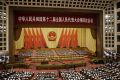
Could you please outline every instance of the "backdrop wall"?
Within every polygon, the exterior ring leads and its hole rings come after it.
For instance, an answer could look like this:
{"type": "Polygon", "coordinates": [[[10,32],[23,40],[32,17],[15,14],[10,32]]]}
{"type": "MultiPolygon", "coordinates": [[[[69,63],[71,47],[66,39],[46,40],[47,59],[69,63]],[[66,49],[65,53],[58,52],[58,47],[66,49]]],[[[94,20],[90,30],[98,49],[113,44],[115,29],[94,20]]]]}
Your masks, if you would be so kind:
{"type": "MultiPolygon", "coordinates": [[[[76,42],[77,46],[84,47],[86,47],[90,50],[94,52],[96,52],[96,40],[93,35],[92,32],[91,28],[22,28],[20,35],[21,36],[17,39],[19,40],[15,40],[15,45],[16,49],[20,49],[24,47],[25,47],[25,38],[26,40],[25,35],[26,35],[25,32],[26,30],[28,36],[29,35],[30,35],[31,33],[32,37],[31,37],[33,41],[35,38],[34,39],[33,34],[36,35],[38,34],[36,33],[42,33],[39,31],[42,31],[43,37],[40,37],[36,38],[36,41],[38,38],[42,39],[40,38],[44,38],[44,39],[46,43],[46,46],[49,48],[57,48],[60,41],[60,37],[63,36],[64,38],[64,43],[62,44],[65,44],[69,41],[65,41],[70,37],[67,36],[71,36],[71,39],[74,38],[75,35],[71,35],[75,33],[76,30],[77,36],[76,42]],[[50,37],[52,38],[50,39],[54,39],[55,37],[55,40],[51,41],[48,39],[50,32],[53,33],[51,32],[55,32],[55,35],[50,37]],[[61,34],[63,33],[64,35],[61,34]],[[30,34],[29,32],[30,30],[30,34]],[[65,35],[66,33],[66,37],[65,35]]],[[[74,41],[73,43],[75,43],[74,41]]],[[[70,44],[71,46],[71,43],[70,44]]]]}

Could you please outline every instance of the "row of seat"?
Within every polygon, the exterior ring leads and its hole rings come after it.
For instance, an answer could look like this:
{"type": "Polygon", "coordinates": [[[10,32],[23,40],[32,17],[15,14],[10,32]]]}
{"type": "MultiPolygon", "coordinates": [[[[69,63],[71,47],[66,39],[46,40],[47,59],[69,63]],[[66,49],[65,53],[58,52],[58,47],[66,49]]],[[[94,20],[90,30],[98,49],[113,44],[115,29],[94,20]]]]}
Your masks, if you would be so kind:
{"type": "Polygon", "coordinates": [[[67,70],[69,71],[61,71],[61,74],[62,80],[87,80],[87,78],[83,75],[76,71],[72,70],[67,70]]]}
{"type": "MultiPolygon", "coordinates": [[[[105,65],[98,67],[90,69],[83,68],[78,71],[72,70],[68,69],[70,70],[64,70],[58,71],[59,73],[59,77],[63,80],[120,80],[120,62],[114,62],[112,63],[106,63],[105,65]]],[[[0,80],[32,80],[33,76],[35,75],[33,74],[36,74],[34,78],[34,80],[57,80],[58,74],[57,72],[40,72],[38,73],[34,72],[22,71],[18,71],[9,70],[5,71],[0,71],[0,80]]]]}
{"type": "Polygon", "coordinates": [[[74,48],[74,52],[75,52],[80,55],[83,55],[88,54],[85,50],[75,49],[74,48]]]}
{"type": "Polygon", "coordinates": [[[53,51],[51,50],[37,50],[36,53],[38,55],[54,55],[53,51]]]}
{"type": "Polygon", "coordinates": [[[34,74],[33,72],[22,71],[18,72],[14,71],[0,71],[0,80],[31,80],[34,74]]]}
{"type": "Polygon", "coordinates": [[[80,69],[80,72],[74,71],[75,70],[71,71],[72,70],[66,71],[61,71],[61,76],[63,80],[120,80],[120,62],[116,62],[112,63],[108,63],[103,66],[97,67],[98,68],[88,69],[80,69]]]}
{"type": "Polygon", "coordinates": [[[15,54],[18,55],[20,57],[27,57],[25,56],[29,57],[32,56],[32,52],[33,54],[32,50],[28,51],[20,51],[17,53],[15,54]]]}
{"type": "Polygon", "coordinates": [[[17,51],[19,52],[15,54],[22,57],[27,57],[25,56],[31,57],[33,54],[34,53],[37,55],[35,56],[43,56],[48,55],[46,56],[51,55],[55,55],[56,52],[56,55],[60,56],[61,55],[77,55],[86,54],[87,52],[83,50],[77,49],[71,50],[73,49],[58,49],[54,50],[37,50],[34,52],[32,50],[26,51],[17,51]],[[55,53],[54,54],[54,52],[55,52],[55,53]]]}
{"type": "Polygon", "coordinates": [[[0,80],[57,80],[57,72],[38,72],[36,75],[35,73],[35,72],[21,71],[17,71],[9,70],[7,71],[0,71],[0,80]],[[32,76],[34,76],[35,74],[35,77],[32,76]]]}
{"type": "Polygon", "coordinates": [[[58,54],[56,55],[73,55],[77,54],[77,53],[70,49],[58,49],[60,50],[56,50],[54,51],[58,54]]]}
{"type": "Polygon", "coordinates": [[[59,56],[40,56],[30,57],[30,59],[34,62],[38,62],[48,60],[46,61],[58,60],[56,61],[60,60],[58,61],[65,60],[78,60],[84,57],[81,55],[61,55],[59,56]]]}
{"type": "Polygon", "coordinates": [[[34,79],[35,80],[57,80],[57,73],[53,72],[39,72],[34,79]]]}

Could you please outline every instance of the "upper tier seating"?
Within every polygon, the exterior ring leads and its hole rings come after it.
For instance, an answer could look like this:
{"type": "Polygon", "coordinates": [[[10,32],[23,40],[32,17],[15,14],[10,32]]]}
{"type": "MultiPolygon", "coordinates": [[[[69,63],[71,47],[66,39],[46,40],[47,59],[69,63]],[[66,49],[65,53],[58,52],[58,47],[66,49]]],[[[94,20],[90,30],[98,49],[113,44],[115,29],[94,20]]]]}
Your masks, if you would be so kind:
{"type": "Polygon", "coordinates": [[[55,52],[59,55],[76,55],[77,53],[70,49],[58,49],[60,50],[55,50],[55,52]]]}
{"type": "Polygon", "coordinates": [[[88,54],[86,51],[78,49],[74,49],[73,51],[80,55],[83,55],[88,54]]]}
{"type": "Polygon", "coordinates": [[[17,54],[18,56],[23,57],[28,57],[32,56],[32,52],[33,53],[30,49],[30,51],[19,51],[17,54]]]}
{"type": "Polygon", "coordinates": [[[54,55],[53,51],[51,50],[37,50],[36,53],[38,56],[41,55],[54,55]]]}

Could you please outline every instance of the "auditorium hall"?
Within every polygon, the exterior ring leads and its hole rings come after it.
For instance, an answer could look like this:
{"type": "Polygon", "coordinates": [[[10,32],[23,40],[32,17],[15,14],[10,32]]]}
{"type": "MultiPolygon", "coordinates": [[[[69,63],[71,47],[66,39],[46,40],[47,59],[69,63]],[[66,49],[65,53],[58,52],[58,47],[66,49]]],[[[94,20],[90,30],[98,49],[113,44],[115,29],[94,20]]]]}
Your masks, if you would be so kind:
{"type": "Polygon", "coordinates": [[[0,0],[0,80],[120,80],[120,0],[0,0]]]}

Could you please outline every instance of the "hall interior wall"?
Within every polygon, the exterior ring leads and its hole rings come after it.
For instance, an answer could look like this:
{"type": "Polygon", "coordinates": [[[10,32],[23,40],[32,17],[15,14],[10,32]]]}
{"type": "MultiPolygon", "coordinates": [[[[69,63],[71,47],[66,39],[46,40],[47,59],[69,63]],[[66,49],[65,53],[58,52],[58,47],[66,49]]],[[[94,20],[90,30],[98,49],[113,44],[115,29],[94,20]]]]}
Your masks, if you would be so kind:
{"type": "MultiPolygon", "coordinates": [[[[96,46],[97,44],[96,51],[97,55],[102,57],[102,55],[101,55],[103,52],[103,36],[102,31],[103,33],[103,27],[102,29],[103,25],[103,17],[100,16],[103,16],[103,12],[101,11],[100,11],[96,13],[99,14],[97,19],[101,19],[97,22],[97,27],[96,25],[97,29],[97,38],[96,43],[97,41],[96,46]],[[101,36],[101,34],[102,34],[102,35],[101,36]]],[[[13,15],[14,15],[13,11],[14,11],[12,6],[9,11],[10,12],[9,19],[10,23],[9,21],[9,31],[10,35],[9,33],[10,38],[9,43],[9,49],[11,54],[15,52],[15,51],[14,48],[15,50],[15,45],[12,44],[14,44],[14,40],[13,31],[14,21],[10,20],[13,19],[13,15]]],[[[84,9],[83,11],[85,11],[84,9]]],[[[91,12],[93,12],[92,10],[91,12]]],[[[69,10],[70,10],[70,9],[69,8],[69,10]]],[[[79,11],[80,11],[80,10],[79,9],[79,11]]],[[[86,10],[86,12],[87,12],[87,11],[86,10]]]]}

